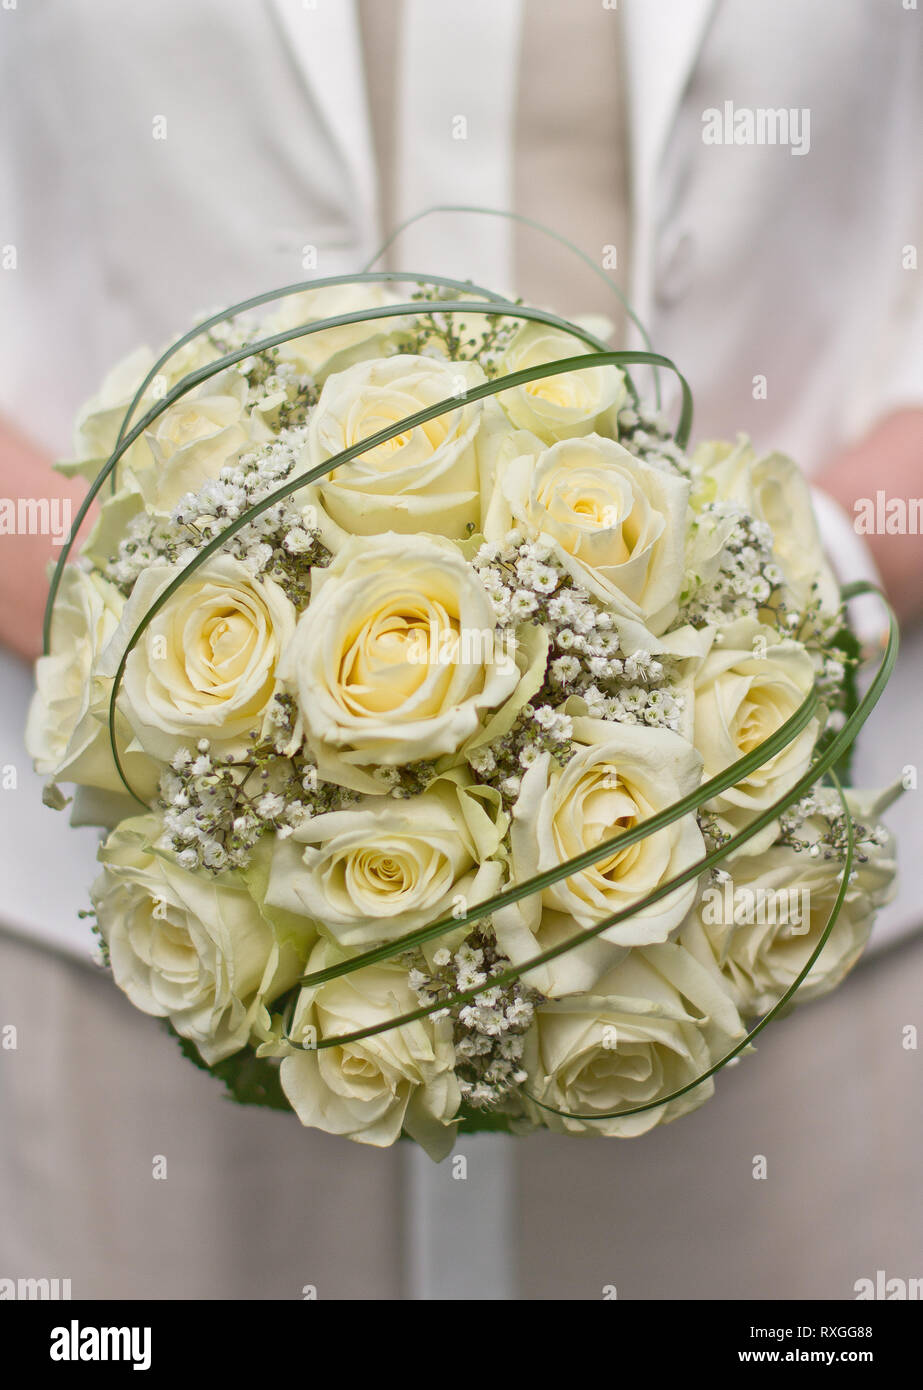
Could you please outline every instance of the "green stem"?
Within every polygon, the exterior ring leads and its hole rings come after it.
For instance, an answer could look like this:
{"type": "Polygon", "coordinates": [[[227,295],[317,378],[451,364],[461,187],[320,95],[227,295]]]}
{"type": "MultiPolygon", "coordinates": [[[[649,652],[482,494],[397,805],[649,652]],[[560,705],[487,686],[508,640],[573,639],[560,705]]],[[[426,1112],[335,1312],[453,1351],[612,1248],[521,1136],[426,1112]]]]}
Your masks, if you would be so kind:
{"type": "MultiPolygon", "coordinates": [[[[644,324],[637,315],[620,287],[588,254],[562,234],[536,220],[512,211],[474,205],[447,204],[431,206],[405,219],[395,228],[366,265],[366,271],[387,251],[401,233],[412,225],[432,215],[443,213],[453,214],[460,213],[503,218],[528,227],[549,238],[573,254],[595,274],[619,299],[629,319],[635,326],[648,350],[653,351],[653,346],[644,324]]],[[[657,410],[661,407],[659,374],[655,366],[653,373],[657,410]]]]}
{"type": "MultiPolygon", "coordinates": [[[[523,369],[494,380],[486,381],[416,412],[360,441],[314,467],[289,479],[266,497],[245,511],[199,551],[163,590],[132,633],[116,671],[109,706],[109,733],[112,753],[117,772],[128,793],[142,805],[147,805],[135,792],[125,774],[118,752],[115,735],[116,702],[128,657],[155,616],[185,581],[242,528],[275,504],[357,457],[404,432],[461,406],[534,381],[596,365],[622,365],[656,358],[659,364],[676,372],[683,389],[683,406],[677,436],[691,424],[692,399],[688,384],[670,361],[656,354],[628,352],[592,352],[523,369]]],[[[124,451],[148,424],[148,415],[127,435],[120,448],[124,451]]],[[[294,330],[266,341],[287,340],[293,336],[294,330]]],[[[252,352],[252,348],[232,355],[239,360],[252,352]]],[[[53,604],[56,587],[54,581],[48,603],[53,604]]],[[[61,556],[55,578],[60,574],[65,556],[61,556]]],[[[356,322],[355,315],[344,315],[343,321],[356,322]]],[[[536,311],[529,310],[525,315],[531,318],[536,311]]],[[[50,607],[45,622],[50,626],[50,607]]]]}
{"type": "MultiPolygon", "coordinates": [[[[303,976],[302,983],[307,987],[314,987],[417,947],[450,931],[469,926],[500,909],[513,904],[590,867],[617,848],[624,851],[698,808],[707,800],[741,781],[794,740],[815,715],[819,703],[812,690],[793,715],[761,745],[670,806],[630,828],[590,848],[563,864],[509,887],[485,902],[475,905],[459,918],[446,918],[319,971],[303,976]]],[[[638,904],[621,911],[610,925],[626,920],[638,910],[638,904]]]]}
{"type": "Polygon", "coordinates": [[[587,1115],[564,1111],[539,1100],[528,1092],[523,1092],[530,1101],[541,1109],[568,1119],[593,1122],[635,1115],[666,1106],[690,1092],[715,1075],[749,1046],[757,1036],[781,1011],[793,997],[812,969],[827,942],[841,911],[848,888],[854,855],[854,823],[839,780],[832,771],[828,774],[834,784],[843,807],[847,830],[847,843],[843,869],[836,898],[818,943],[802,970],[776,1003],[750,1031],[724,1056],[692,1081],[660,1098],[626,1109],[587,1115]]]}
{"type": "MultiPolygon", "coordinates": [[[[147,428],[178,400],[231,365],[278,345],[333,328],[380,319],[425,314],[430,307],[415,302],[338,315],[294,328],[251,343],[185,375],[126,435],[121,431],[115,448],[84,496],[54,569],[44,615],[43,642],[45,653],[49,652],[53,609],[65,566],[82,523],[106,480],[116,469],[120,459],[147,428]]],[[[680,421],[674,437],[681,448],[687,443],[692,417],[692,400],[688,385],[672,362],[656,354],[636,353],[610,354],[594,335],[549,313],[522,305],[510,305],[502,310],[504,315],[547,324],[576,337],[596,350],[578,358],[562,359],[547,366],[558,370],[528,369],[535,373],[528,381],[554,375],[564,370],[580,370],[595,365],[650,365],[653,360],[676,373],[681,383],[683,399],[680,421]]],[[[513,374],[488,383],[490,391],[472,388],[465,394],[430,408],[431,413],[422,416],[424,422],[481,396],[496,394],[519,383],[513,374]]],[[[442,307],[450,312],[497,313],[497,299],[487,302],[464,300],[443,302],[442,307]]],[[[123,426],[140,398],[137,392],[122,422],[123,426]]],[[[635,402],[638,394],[628,373],[625,377],[635,402]]],[[[276,499],[275,494],[260,505],[256,516],[276,499]]],[[[337,455],[322,472],[330,471],[341,459],[337,455]]],[[[337,277],[338,282],[377,277],[337,277]]],[[[397,428],[385,437],[389,439],[398,432],[397,428]]]]}
{"type": "MultiPolygon", "coordinates": [[[[778,818],[781,813],[798,800],[823,776],[829,772],[865,722],[884,690],[896,660],[899,640],[896,619],[890,606],[876,587],[863,580],[842,589],[844,600],[865,593],[877,593],[886,605],[889,617],[889,639],[880,666],[860,704],[828,746],[785,795],[724,844],[632,905],[491,979],[490,987],[501,987],[589,941],[636,913],[644,910],[721,862],[778,818]]],[[[352,1043],[418,1020],[442,1008],[470,1002],[488,987],[483,984],[461,992],[438,1004],[424,1006],[352,1033],[320,1039],[313,1045],[316,1050],[352,1043]]],[[[547,882],[554,882],[573,873],[577,860],[572,860],[540,877],[547,882]]],[[[650,834],[656,818],[644,822],[641,828],[650,834]]],[[[481,904],[485,912],[492,910],[492,903],[481,904]]],[[[764,750],[772,741],[765,740],[764,750]]]]}

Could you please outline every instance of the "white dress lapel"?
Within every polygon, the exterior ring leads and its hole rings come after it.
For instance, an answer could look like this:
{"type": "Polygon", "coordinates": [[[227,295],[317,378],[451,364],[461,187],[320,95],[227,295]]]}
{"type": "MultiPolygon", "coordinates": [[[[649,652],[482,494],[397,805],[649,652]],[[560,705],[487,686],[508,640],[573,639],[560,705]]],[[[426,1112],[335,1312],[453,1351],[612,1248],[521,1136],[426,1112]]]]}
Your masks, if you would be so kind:
{"type": "MultiPolygon", "coordinates": [[[[466,0],[466,4],[437,5],[431,0],[405,0],[398,84],[397,213],[402,218],[435,203],[476,203],[503,209],[511,206],[515,80],[523,0],[466,0]]],[[[654,190],[658,167],[683,90],[717,0],[622,0],[632,156],[634,297],[639,311],[645,313],[652,273],[654,190]]],[[[348,169],[362,241],[378,237],[375,165],[355,0],[270,0],[330,136],[348,169]]],[[[512,285],[512,232],[502,219],[457,217],[429,220],[403,236],[398,253],[410,268],[471,274],[499,288],[512,285]]]]}
{"type": "Polygon", "coordinates": [[[659,166],[679,104],[717,0],[622,0],[631,151],[633,202],[632,267],[632,299],[642,319],[649,316],[654,246],[655,189],[659,166]]]}
{"type": "Polygon", "coordinates": [[[295,61],[300,68],[326,128],[326,132],[345,164],[355,202],[353,216],[363,245],[374,243],[378,239],[377,194],[374,153],[367,98],[356,0],[271,0],[295,61]]]}

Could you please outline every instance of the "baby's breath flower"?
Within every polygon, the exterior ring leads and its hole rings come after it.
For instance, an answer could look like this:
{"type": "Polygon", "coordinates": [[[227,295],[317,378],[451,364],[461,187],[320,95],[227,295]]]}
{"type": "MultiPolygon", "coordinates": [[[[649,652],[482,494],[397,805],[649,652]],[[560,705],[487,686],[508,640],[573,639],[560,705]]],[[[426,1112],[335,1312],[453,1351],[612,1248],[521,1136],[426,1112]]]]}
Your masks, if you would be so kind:
{"type": "Polygon", "coordinates": [[[535,1004],[542,997],[518,980],[503,986],[489,984],[489,980],[502,974],[511,962],[499,953],[489,920],[480,923],[453,956],[445,947],[434,953],[431,973],[412,965],[407,978],[422,1004],[427,1005],[446,999],[448,1007],[437,1013],[453,1019],[456,1073],[464,1100],[474,1109],[499,1109],[512,1114],[521,1114],[522,1102],[517,1090],[527,1078],[522,1063],[524,1036],[533,1021],[535,1004]],[[454,994],[479,987],[486,985],[473,999],[453,1005],[449,1002],[454,994]]]}
{"type": "MultiPolygon", "coordinates": [[[[105,571],[108,578],[128,593],[141,572],[154,563],[187,564],[201,548],[219,536],[245,512],[263,502],[298,465],[306,439],[306,425],[293,423],[282,428],[270,442],[241,456],[233,465],[224,466],[218,478],[206,480],[198,492],[185,494],[167,520],[142,512],[128,523],[126,535],[105,571]]],[[[268,507],[225,541],[224,550],[242,562],[254,575],[267,574],[279,583],[299,609],[307,603],[311,566],[326,564],[331,557],[295,500],[287,498],[268,507]]]]}

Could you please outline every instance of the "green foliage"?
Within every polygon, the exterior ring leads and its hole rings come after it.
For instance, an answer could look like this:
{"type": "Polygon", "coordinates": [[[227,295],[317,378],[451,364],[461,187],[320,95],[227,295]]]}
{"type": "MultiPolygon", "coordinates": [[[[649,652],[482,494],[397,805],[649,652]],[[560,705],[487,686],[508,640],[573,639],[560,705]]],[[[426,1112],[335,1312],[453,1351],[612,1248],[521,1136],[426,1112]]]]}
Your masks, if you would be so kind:
{"type": "Polygon", "coordinates": [[[166,1030],[176,1039],[185,1058],[223,1083],[228,1098],[241,1105],[255,1105],[282,1110],[291,1111],[291,1107],[282,1089],[279,1074],[279,1063],[273,1059],[259,1058],[248,1047],[220,1062],[210,1065],[204,1061],[194,1043],[178,1034],[168,1020],[166,1030]]]}
{"type": "Polygon", "coordinates": [[[457,1127],[459,1134],[482,1132],[510,1133],[510,1116],[500,1111],[494,1110],[475,1109],[463,1103],[458,1112],[460,1122],[457,1127]]]}

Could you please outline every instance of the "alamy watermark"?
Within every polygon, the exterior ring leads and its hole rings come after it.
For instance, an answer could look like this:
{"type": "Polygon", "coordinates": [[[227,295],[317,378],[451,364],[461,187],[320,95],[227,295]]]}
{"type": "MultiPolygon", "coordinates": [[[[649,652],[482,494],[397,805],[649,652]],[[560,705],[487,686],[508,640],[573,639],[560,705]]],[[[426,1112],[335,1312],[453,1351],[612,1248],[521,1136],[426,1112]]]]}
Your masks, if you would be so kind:
{"type": "Polygon", "coordinates": [[[737,107],[732,100],[726,100],[721,108],[711,107],[702,111],[702,142],[707,145],[773,145],[788,146],[791,156],[803,156],[809,152],[811,141],[811,113],[809,108],[763,108],[737,107]]]}
{"type": "Polygon", "coordinates": [[[132,1363],[133,1370],[147,1371],[152,1365],[151,1328],[134,1326],[108,1327],[82,1326],[77,1319],[72,1319],[68,1326],[58,1326],[51,1329],[49,1355],[51,1360],[71,1362],[77,1361],[94,1362],[124,1361],[132,1363]]]}
{"type": "Polygon", "coordinates": [[[911,1277],[906,1279],[899,1277],[889,1277],[884,1269],[877,1269],[875,1278],[863,1277],[856,1280],[853,1287],[857,1301],[883,1300],[892,1301],[923,1301],[923,1277],[911,1277]]]}
{"type": "Polygon", "coordinates": [[[411,634],[406,646],[405,655],[408,664],[431,665],[450,665],[461,664],[466,666],[493,665],[503,668],[513,668],[518,643],[512,629],[488,629],[464,628],[457,632],[454,628],[445,628],[439,631],[418,629],[411,634]]]}
{"type": "Polygon", "coordinates": [[[703,892],[700,910],[704,925],[775,925],[788,927],[791,935],[806,935],[810,930],[810,889],[806,887],[792,887],[785,889],[772,889],[744,886],[736,887],[729,879],[719,886],[711,886],[703,892]]]}
{"type": "Polygon", "coordinates": [[[0,537],[8,535],[34,535],[51,536],[54,545],[62,546],[70,535],[72,521],[71,510],[71,499],[67,497],[47,498],[0,498],[0,537]]]}
{"type": "Polygon", "coordinates": [[[858,535],[923,535],[923,498],[888,497],[884,490],[877,490],[874,498],[857,498],[853,505],[854,517],[854,529],[858,535]]]}
{"type": "Polygon", "coordinates": [[[34,1277],[20,1278],[0,1277],[0,1301],[45,1301],[72,1300],[71,1278],[45,1277],[34,1277]]]}

